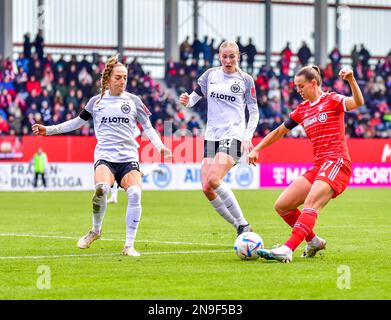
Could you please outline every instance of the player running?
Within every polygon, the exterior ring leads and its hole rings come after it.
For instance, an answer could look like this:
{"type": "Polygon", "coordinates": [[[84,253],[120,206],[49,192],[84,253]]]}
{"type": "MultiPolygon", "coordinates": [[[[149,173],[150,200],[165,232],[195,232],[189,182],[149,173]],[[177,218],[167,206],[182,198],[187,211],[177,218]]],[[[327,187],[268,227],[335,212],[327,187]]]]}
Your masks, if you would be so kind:
{"type": "Polygon", "coordinates": [[[186,93],[180,94],[179,102],[187,107],[192,107],[203,97],[207,97],[208,109],[208,118],[205,135],[204,148],[204,157],[201,168],[203,192],[217,212],[227,221],[235,227],[238,235],[246,231],[252,231],[251,226],[245,218],[233,192],[223,179],[228,172],[238,161],[242,154],[250,152],[252,147],[251,141],[259,120],[259,114],[255,92],[254,80],[250,75],[242,71],[239,67],[240,52],[236,43],[232,41],[225,41],[220,45],[219,56],[222,66],[209,69],[198,79],[198,85],[191,94],[186,93]],[[249,112],[249,120],[246,129],[245,112],[246,105],[249,112]]]}
{"type": "Polygon", "coordinates": [[[314,257],[319,250],[325,249],[326,241],[314,234],[313,229],[320,211],[329,201],[342,193],[349,182],[352,172],[352,165],[347,146],[344,121],[344,112],[353,110],[364,104],[364,98],[351,70],[341,69],[338,75],[349,83],[352,93],[352,97],[346,97],[339,94],[322,92],[321,87],[321,76],[319,66],[308,66],[299,70],[294,79],[297,90],[304,100],[290,115],[290,118],[277,128],[271,132],[257,145],[249,155],[249,163],[255,165],[258,159],[259,151],[274,143],[299,124],[303,126],[313,146],[314,166],[288,186],[279,197],[274,205],[275,209],[285,222],[293,228],[290,238],[281,246],[270,250],[262,249],[258,252],[261,257],[284,262],[291,262],[293,253],[303,240],[307,241],[303,257],[314,257]],[[304,203],[304,208],[300,211],[298,207],[304,203]]]}
{"type": "Polygon", "coordinates": [[[171,151],[163,143],[151,124],[149,118],[150,112],[138,97],[125,91],[128,75],[126,67],[118,61],[118,56],[113,56],[106,63],[101,80],[101,94],[91,98],[85,108],[80,113],[78,117],[60,124],[47,127],[39,124],[34,124],[32,128],[34,135],[51,135],[69,132],[77,129],[84,125],[89,119],[93,118],[97,143],[94,154],[94,167],[95,193],[92,200],[93,208],[93,218],[92,229],[78,241],[77,246],[82,249],[88,248],[92,242],[100,238],[102,234],[102,224],[107,206],[107,195],[115,180],[127,192],[128,204],[126,214],[126,239],[122,255],[135,256],[141,255],[134,248],[134,242],[141,215],[141,175],[139,169],[137,143],[134,137],[134,132],[136,125],[136,121],[140,122],[146,134],[153,144],[165,158],[171,158],[171,151]]]}

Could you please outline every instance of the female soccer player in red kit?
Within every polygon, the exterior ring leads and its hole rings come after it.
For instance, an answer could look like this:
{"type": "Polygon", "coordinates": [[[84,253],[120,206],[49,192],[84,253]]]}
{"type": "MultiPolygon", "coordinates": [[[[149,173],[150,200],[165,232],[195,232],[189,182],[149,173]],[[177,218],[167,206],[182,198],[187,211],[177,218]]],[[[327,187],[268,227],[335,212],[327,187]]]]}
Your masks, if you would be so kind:
{"type": "Polygon", "coordinates": [[[278,214],[293,228],[290,238],[281,246],[271,249],[261,249],[258,253],[261,257],[270,260],[277,260],[281,262],[291,262],[293,253],[303,240],[308,241],[303,256],[312,257],[320,250],[325,249],[326,241],[314,234],[313,229],[319,213],[329,200],[336,197],[344,191],[350,179],[352,172],[352,167],[345,136],[344,112],[353,110],[364,104],[363,96],[351,70],[345,69],[340,70],[339,76],[348,82],[352,93],[352,97],[345,97],[334,92],[328,93],[321,91],[321,76],[319,66],[308,66],[301,69],[295,76],[294,81],[298,92],[304,100],[290,115],[289,119],[270,133],[257,145],[249,155],[249,163],[255,165],[261,150],[277,141],[293,128],[299,124],[303,126],[313,146],[314,166],[287,187],[277,200],[274,207],[278,214]],[[297,208],[304,203],[304,207],[301,211],[297,208]]]}

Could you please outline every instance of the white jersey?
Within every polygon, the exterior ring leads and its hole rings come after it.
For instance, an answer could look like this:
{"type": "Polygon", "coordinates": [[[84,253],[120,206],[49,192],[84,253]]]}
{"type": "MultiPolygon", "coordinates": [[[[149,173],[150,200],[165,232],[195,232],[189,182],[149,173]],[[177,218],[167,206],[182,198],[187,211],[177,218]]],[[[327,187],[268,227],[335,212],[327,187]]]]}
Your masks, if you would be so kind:
{"type": "Polygon", "coordinates": [[[140,98],[132,94],[125,92],[119,96],[110,96],[108,89],[102,99],[98,102],[100,95],[95,96],[91,98],[85,108],[93,117],[95,134],[97,139],[97,143],[94,154],[94,162],[101,159],[102,160],[119,163],[134,161],[139,161],[138,149],[138,145],[135,139],[137,121],[143,124],[149,121],[149,117],[151,114],[140,98]]]}
{"type": "Polygon", "coordinates": [[[242,71],[231,74],[225,73],[221,67],[217,67],[209,69],[198,78],[198,83],[204,96],[207,97],[208,110],[207,115],[208,116],[205,135],[205,140],[214,141],[233,138],[242,141],[245,136],[246,125],[245,116],[245,106],[256,108],[256,112],[258,112],[257,102],[255,92],[254,80],[250,75],[242,71]]]}

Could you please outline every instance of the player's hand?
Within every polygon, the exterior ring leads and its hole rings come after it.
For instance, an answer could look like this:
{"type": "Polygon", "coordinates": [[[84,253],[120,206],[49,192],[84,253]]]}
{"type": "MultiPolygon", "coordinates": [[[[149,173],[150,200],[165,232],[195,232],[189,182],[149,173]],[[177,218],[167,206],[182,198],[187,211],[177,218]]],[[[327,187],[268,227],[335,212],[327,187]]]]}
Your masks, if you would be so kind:
{"type": "Polygon", "coordinates": [[[186,92],[184,93],[182,93],[179,97],[179,102],[184,106],[185,106],[189,103],[190,97],[190,95],[186,92]]]}
{"type": "Polygon", "coordinates": [[[248,163],[252,165],[256,166],[256,164],[258,161],[259,156],[259,152],[254,150],[253,150],[249,153],[248,158],[248,163]]]}
{"type": "Polygon", "coordinates": [[[40,124],[34,124],[32,127],[32,131],[34,135],[40,135],[45,136],[46,134],[46,127],[40,124]]]}
{"type": "Polygon", "coordinates": [[[242,141],[241,151],[246,154],[250,153],[253,149],[253,145],[251,141],[244,141],[246,140],[242,141]]]}
{"type": "Polygon", "coordinates": [[[161,155],[163,155],[164,159],[168,160],[172,159],[172,154],[171,150],[170,150],[165,146],[163,146],[160,150],[161,155]]]}
{"type": "Polygon", "coordinates": [[[341,69],[339,73],[339,77],[344,80],[349,81],[353,80],[354,78],[353,70],[344,68],[342,69],[341,69]]]}

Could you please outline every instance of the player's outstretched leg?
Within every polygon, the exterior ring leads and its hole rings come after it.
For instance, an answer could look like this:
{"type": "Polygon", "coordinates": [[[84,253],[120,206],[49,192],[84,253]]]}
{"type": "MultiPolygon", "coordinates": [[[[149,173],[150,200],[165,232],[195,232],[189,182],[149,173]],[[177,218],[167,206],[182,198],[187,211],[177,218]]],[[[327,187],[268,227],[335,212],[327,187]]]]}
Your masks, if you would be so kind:
{"type": "Polygon", "coordinates": [[[235,219],[238,226],[237,229],[237,236],[244,232],[252,231],[252,228],[245,218],[240,207],[238,202],[234,194],[229,186],[223,182],[216,188],[214,190],[222,200],[224,204],[227,209],[235,219]]]}
{"type": "Polygon", "coordinates": [[[77,245],[80,249],[84,249],[89,248],[92,242],[93,242],[101,237],[102,231],[101,232],[103,219],[106,211],[107,205],[107,195],[110,189],[109,185],[105,183],[98,183],[95,187],[95,193],[92,200],[93,208],[93,224],[92,229],[86,235],[79,239],[77,245]]]}
{"type": "Polygon", "coordinates": [[[141,190],[139,186],[133,185],[126,190],[128,197],[128,203],[126,215],[126,239],[124,248],[122,252],[123,255],[132,256],[140,256],[140,253],[134,249],[134,243],[139,223],[142,211],[141,204],[141,190]]]}

